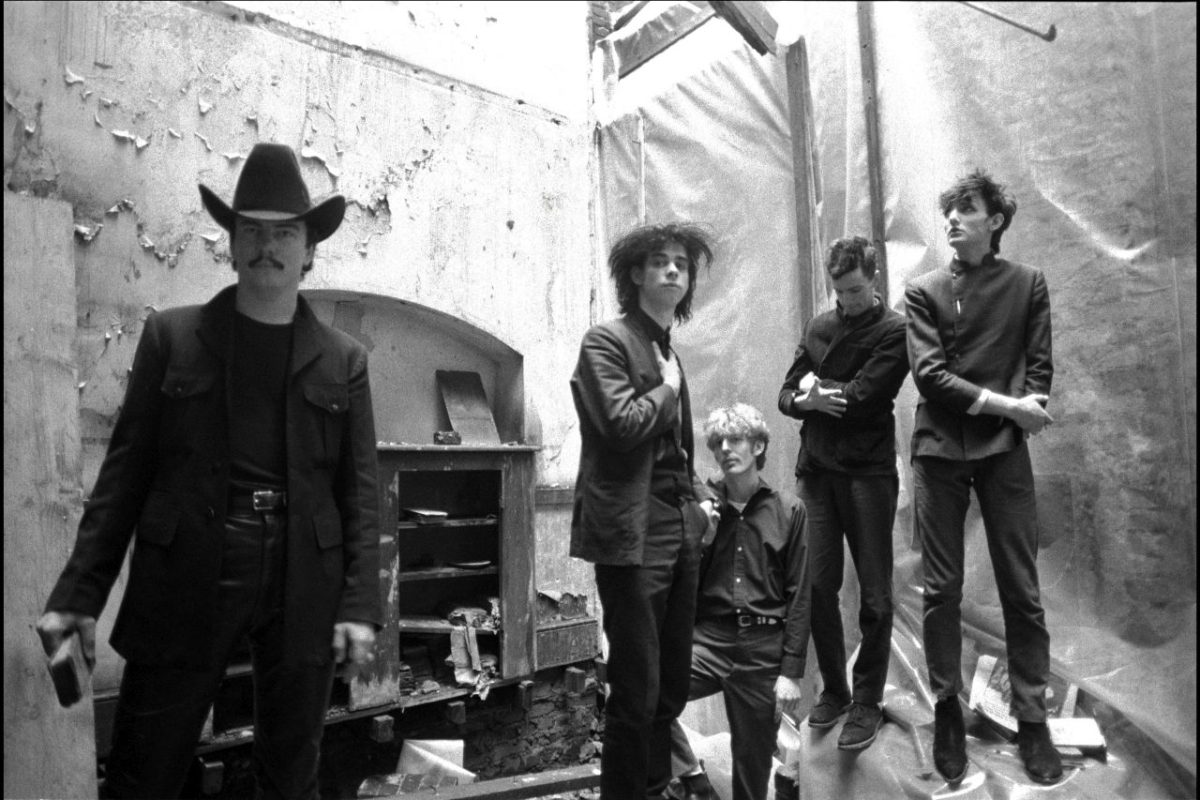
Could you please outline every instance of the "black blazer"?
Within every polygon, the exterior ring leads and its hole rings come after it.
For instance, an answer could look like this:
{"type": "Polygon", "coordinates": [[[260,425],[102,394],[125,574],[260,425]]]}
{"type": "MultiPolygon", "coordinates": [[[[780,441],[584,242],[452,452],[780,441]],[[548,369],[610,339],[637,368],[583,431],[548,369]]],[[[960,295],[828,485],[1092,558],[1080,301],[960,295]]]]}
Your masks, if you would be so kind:
{"type": "MultiPolygon", "coordinates": [[[[99,616],[136,530],[128,582],[112,635],[113,648],[126,659],[138,663],[201,669],[212,666],[211,640],[218,621],[218,587],[229,477],[228,398],[226,389],[231,367],[235,287],[228,287],[206,305],[182,307],[153,314],[146,321],[108,451],[80,522],[75,548],[47,603],[47,609],[99,616]]],[[[285,658],[294,663],[324,664],[331,658],[332,627],[336,621],[382,622],[379,591],[378,512],[376,444],[365,348],[353,338],[319,322],[301,297],[293,326],[292,359],[286,397],[288,528],[284,618],[285,658]]]]}
{"type": "Polygon", "coordinates": [[[582,438],[580,466],[576,482],[569,554],[597,564],[641,565],[647,527],[650,486],[658,438],[680,421],[682,444],[687,454],[687,472],[701,497],[711,493],[695,480],[692,420],[686,378],[682,379],[679,402],[664,384],[654,353],[650,319],[640,311],[594,326],[583,337],[577,366],[570,383],[582,438]]]}
{"type": "Polygon", "coordinates": [[[985,388],[1017,399],[1030,394],[1049,394],[1053,373],[1050,301],[1045,279],[1040,269],[988,256],[979,266],[967,267],[955,260],[949,269],[941,269],[916,277],[906,289],[907,340],[914,381],[921,395],[916,411],[910,454],[960,460],[973,460],[1015,449],[1024,439],[1024,432],[1012,421],[995,415],[966,413],[985,388]]]}

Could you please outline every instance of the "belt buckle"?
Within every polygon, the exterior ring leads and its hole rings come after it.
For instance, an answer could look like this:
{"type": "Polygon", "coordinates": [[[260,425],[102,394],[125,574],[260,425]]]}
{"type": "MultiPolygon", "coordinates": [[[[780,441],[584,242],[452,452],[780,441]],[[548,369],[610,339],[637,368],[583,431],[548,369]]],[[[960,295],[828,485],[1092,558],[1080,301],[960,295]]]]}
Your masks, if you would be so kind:
{"type": "Polygon", "coordinates": [[[268,490],[253,491],[252,498],[252,508],[256,511],[275,511],[283,504],[281,501],[284,493],[268,490]]]}
{"type": "Polygon", "coordinates": [[[737,626],[740,628],[744,628],[751,627],[753,623],[751,615],[746,615],[737,615],[737,626]]]}

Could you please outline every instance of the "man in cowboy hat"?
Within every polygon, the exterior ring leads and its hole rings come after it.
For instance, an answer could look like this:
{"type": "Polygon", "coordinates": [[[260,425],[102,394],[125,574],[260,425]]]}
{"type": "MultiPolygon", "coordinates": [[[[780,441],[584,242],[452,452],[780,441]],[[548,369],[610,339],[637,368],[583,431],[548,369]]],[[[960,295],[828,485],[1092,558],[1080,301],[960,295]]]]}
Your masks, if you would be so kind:
{"type": "Polygon", "coordinates": [[[255,774],[264,797],[316,798],[319,746],[336,661],[371,661],[375,631],[380,624],[376,445],[365,348],[354,339],[319,322],[297,289],[320,243],[341,224],[346,203],[339,195],[313,206],[292,149],[278,144],[257,144],[247,158],[230,208],[205,186],[199,187],[205,207],[229,233],[236,282],[205,305],[170,309],[147,318],[105,460],[80,523],[75,547],[36,627],[49,654],[69,635],[79,633],[86,658],[94,659],[95,623],[136,533],[127,584],[110,641],[125,663],[102,796],[177,797],[182,791],[200,732],[229,662],[247,636],[254,676],[255,774]]]}

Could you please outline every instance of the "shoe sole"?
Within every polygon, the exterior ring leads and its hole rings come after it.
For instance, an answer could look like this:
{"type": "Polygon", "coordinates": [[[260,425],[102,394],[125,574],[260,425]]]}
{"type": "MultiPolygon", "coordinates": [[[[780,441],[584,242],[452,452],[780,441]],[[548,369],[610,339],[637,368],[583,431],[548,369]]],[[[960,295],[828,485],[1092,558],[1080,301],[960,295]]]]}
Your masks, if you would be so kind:
{"type": "Polygon", "coordinates": [[[836,716],[829,720],[824,722],[814,721],[810,717],[806,723],[814,729],[823,730],[836,726],[839,722],[849,711],[850,704],[847,704],[836,716]]]}
{"type": "Polygon", "coordinates": [[[962,771],[958,776],[954,777],[947,776],[939,770],[937,770],[940,776],[946,780],[947,784],[952,787],[957,786],[965,777],[969,770],[969,766],[965,765],[962,771]]]}
{"type": "Polygon", "coordinates": [[[810,719],[807,724],[814,729],[823,730],[828,729],[836,726],[845,713],[844,712],[837,717],[827,722],[815,722],[810,719]]]}
{"type": "Polygon", "coordinates": [[[838,749],[846,751],[856,751],[865,749],[873,743],[877,737],[878,733],[878,727],[877,725],[875,732],[867,739],[860,742],[843,744],[842,742],[838,741],[838,749]]]}
{"type": "Polygon", "coordinates": [[[1053,785],[1059,783],[1063,778],[1065,773],[1061,773],[1056,777],[1052,778],[1040,777],[1027,770],[1024,770],[1029,778],[1040,785],[1053,785]]]}

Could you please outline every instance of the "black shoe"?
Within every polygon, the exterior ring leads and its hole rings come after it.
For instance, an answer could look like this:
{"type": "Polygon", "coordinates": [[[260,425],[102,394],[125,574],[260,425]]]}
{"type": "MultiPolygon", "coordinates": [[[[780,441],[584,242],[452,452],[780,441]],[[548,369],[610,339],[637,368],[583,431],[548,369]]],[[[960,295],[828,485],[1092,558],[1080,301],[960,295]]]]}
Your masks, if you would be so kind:
{"type": "Polygon", "coordinates": [[[701,762],[701,772],[695,775],[680,777],[671,781],[667,791],[667,796],[676,800],[722,800],[710,782],[701,762]]]}
{"type": "Polygon", "coordinates": [[[840,717],[850,709],[851,703],[827,692],[823,692],[818,703],[812,709],[808,717],[808,726],[819,729],[824,729],[834,726],[840,717]]]}
{"type": "Polygon", "coordinates": [[[1016,739],[1020,756],[1023,761],[1027,774],[1038,784],[1050,784],[1058,782],[1062,778],[1063,772],[1061,757],[1051,741],[1047,724],[1043,722],[1035,722],[1019,721],[1019,728],[1016,739]]]}
{"type": "Polygon", "coordinates": [[[961,707],[957,695],[936,702],[935,707],[934,760],[936,769],[951,786],[957,785],[965,776],[968,766],[965,739],[965,726],[961,707]]]}
{"type": "Polygon", "coordinates": [[[851,705],[848,716],[838,740],[838,748],[844,750],[859,750],[867,748],[875,739],[882,720],[882,710],[877,704],[864,704],[855,702],[851,705]]]}

